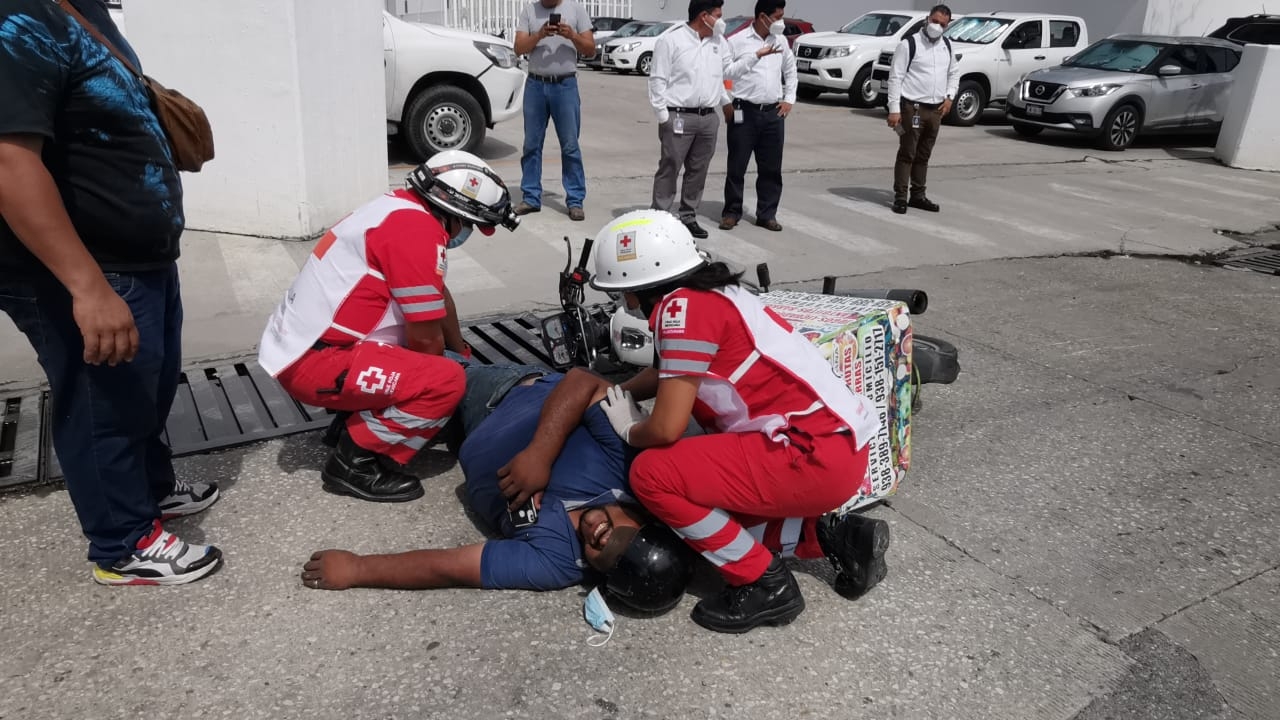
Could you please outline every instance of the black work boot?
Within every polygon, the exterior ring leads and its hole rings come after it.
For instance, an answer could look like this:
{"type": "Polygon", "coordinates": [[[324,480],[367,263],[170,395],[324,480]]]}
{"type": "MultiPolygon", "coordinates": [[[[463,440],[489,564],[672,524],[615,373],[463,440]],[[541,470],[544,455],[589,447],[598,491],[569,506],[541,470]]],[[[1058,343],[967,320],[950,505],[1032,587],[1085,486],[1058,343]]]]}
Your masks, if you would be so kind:
{"type": "Polygon", "coordinates": [[[406,502],[420,497],[425,493],[419,479],[390,467],[391,461],[356,444],[348,432],[343,429],[336,447],[327,460],[321,473],[325,489],[335,493],[352,495],[371,502],[406,502]]]}
{"type": "Polygon", "coordinates": [[[328,447],[335,448],[345,428],[347,421],[353,413],[344,411],[339,411],[334,413],[333,417],[330,424],[326,429],[321,438],[321,442],[328,447]]]}
{"type": "Polygon", "coordinates": [[[705,628],[722,633],[744,633],[762,624],[779,626],[789,624],[805,609],[805,603],[795,578],[780,557],[775,556],[762,576],[755,582],[741,586],[727,586],[719,596],[701,600],[690,614],[693,621],[705,628]]]}
{"type": "Polygon", "coordinates": [[[830,513],[821,517],[817,524],[817,534],[821,548],[836,570],[834,589],[840,594],[848,598],[856,598],[878,584],[888,574],[884,557],[890,542],[890,529],[887,522],[851,513],[843,517],[830,513]]]}

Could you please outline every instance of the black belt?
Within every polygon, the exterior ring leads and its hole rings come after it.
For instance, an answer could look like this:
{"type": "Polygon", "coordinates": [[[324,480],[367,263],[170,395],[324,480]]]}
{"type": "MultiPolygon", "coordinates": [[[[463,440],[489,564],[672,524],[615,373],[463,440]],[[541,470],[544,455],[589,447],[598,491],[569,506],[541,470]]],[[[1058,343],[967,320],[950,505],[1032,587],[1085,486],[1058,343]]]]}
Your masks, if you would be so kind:
{"type": "Polygon", "coordinates": [[[925,103],[906,99],[905,101],[909,104],[922,108],[930,110],[939,109],[942,105],[942,103],[925,103]]]}
{"type": "Polygon", "coordinates": [[[762,112],[769,112],[778,110],[781,103],[757,104],[742,100],[733,100],[734,108],[740,108],[749,109],[762,112]]]}
{"type": "Polygon", "coordinates": [[[700,108],[678,107],[672,107],[670,106],[666,109],[671,112],[686,114],[706,115],[715,112],[715,108],[710,108],[704,107],[700,108]]]}
{"type": "Polygon", "coordinates": [[[576,73],[572,73],[561,75],[541,75],[532,73],[528,73],[529,78],[538,80],[544,83],[555,84],[560,83],[567,79],[576,77],[576,73]]]}

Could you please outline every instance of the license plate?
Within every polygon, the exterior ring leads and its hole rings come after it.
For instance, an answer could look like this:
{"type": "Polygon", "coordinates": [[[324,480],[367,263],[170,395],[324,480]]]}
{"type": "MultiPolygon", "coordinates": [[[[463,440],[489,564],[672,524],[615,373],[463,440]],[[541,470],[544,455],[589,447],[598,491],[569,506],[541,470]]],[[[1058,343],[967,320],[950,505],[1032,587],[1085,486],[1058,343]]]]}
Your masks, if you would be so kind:
{"type": "Polygon", "coordinates": [[[1031,104],[1028,104],[1026,108],[1026,113],[1028,117],[1039,117],[1043,115],[1043,106],[1031,104]]]}
{"type": "Polygon", "coordinates": [[[803,71],[809,70],[811,67],[811,61],[807,60],[797,60],[797,69],[803,71]]]}

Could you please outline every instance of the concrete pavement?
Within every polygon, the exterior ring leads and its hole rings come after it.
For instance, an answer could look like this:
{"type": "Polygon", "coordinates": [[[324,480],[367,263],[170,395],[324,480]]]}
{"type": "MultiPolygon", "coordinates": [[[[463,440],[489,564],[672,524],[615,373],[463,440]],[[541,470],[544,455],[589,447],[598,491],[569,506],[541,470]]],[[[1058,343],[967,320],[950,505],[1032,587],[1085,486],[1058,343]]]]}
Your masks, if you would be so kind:
{"type": "MultiPolygon", "coordinates": [[[[796,564],[809,609],[791,626],[731,637],[706,633],[687,618],[695,600],[716,588],[706,572],[677,610],[655,619],[623,617],[610,644],[588,648],[579,592],[312,592],[298,583],[299,566],[313,550],[333,546],[368,552],[471,543],[484,538],[459,505],[460,472],[446,455],[429,451],[418,462],[428,495],[405,505],[375,505],[321,493],[316,470],[326,451],[311,434],[179,461],[180,474],[222,482],[226,496],[207,513],[170,524],[186,538],[220,543],[228,566],[197,585],[172,590],[94,587],[70,503],[59,487],[0,495],[0,546],[5,567],[0,620],[0,718],[130,718],[160,710],[175,717],[534,718],[1082,718],[1275,718],[1279,706],[1280,524],[1280,278],[1150,257],[1070,257],[1095,251],[1187,255],[1238,244],[1214,229],[1248,230],[1276,223],[1280,176],[1232,171],[1203,160],[1207,149],[1154,145],[1108,157],[1082,147],[1018,141],[1001,125],[946,129],[930,187],[944,214],[894,216],[882,205],[893,138],[875,114],[804,103],[792,127],[784,223],[799,231],[775,234],[749,227],[713,235],[709,247],[742,264],[768,260],[775,283],[816,290],[821,275],[844,275],[843,287],[920,286],[932,299],[916,328],[959,345],[963,370],[956,385],[927,387],[913,427],[914,464],[897,497],[870,512],[891,522],[890,576],[856,603],[834,595],[825,563],[796,564]]],[[[635,147],[610,148],[602,138],[605,106],[639,126],[623,103],[643,87],[638,78],[588,77],[588,169],[593,174],[587,224],[545,210],[503,243],[474,241],[451,261],[453,283],[475,283],[460,302],[474,313],[552,303],[560,233],[592,233],[611,214],[646,202],[652,143],[637,129],[635,147]]],[[[187,354],[244,354],[308,246],[192,234],[186,242],[187,354]]],[[[485,148],[508,176],[517,127],[500,127],[485,148]]],[[[6,373],[24,361],[7,339],[0,346],[6,373]]],[[[716,216],[720,181],[712,179],[704,211],[716,216]]]]}

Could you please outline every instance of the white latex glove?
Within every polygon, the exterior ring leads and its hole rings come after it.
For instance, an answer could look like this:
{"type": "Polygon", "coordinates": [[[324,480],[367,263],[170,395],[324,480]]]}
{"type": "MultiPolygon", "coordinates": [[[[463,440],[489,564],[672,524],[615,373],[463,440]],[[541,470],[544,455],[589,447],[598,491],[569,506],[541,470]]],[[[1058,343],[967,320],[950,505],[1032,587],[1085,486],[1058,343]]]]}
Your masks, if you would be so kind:
{"type": "Polygon", "coordinates": [[[624,441],[630,444],[629,435],[632,428],[647,417],[647,413],[641,410],[636,404],[630,393],[617,385],[608,388],[604,399],[601,403],[602,409],[616,432],[624,441]]]}

